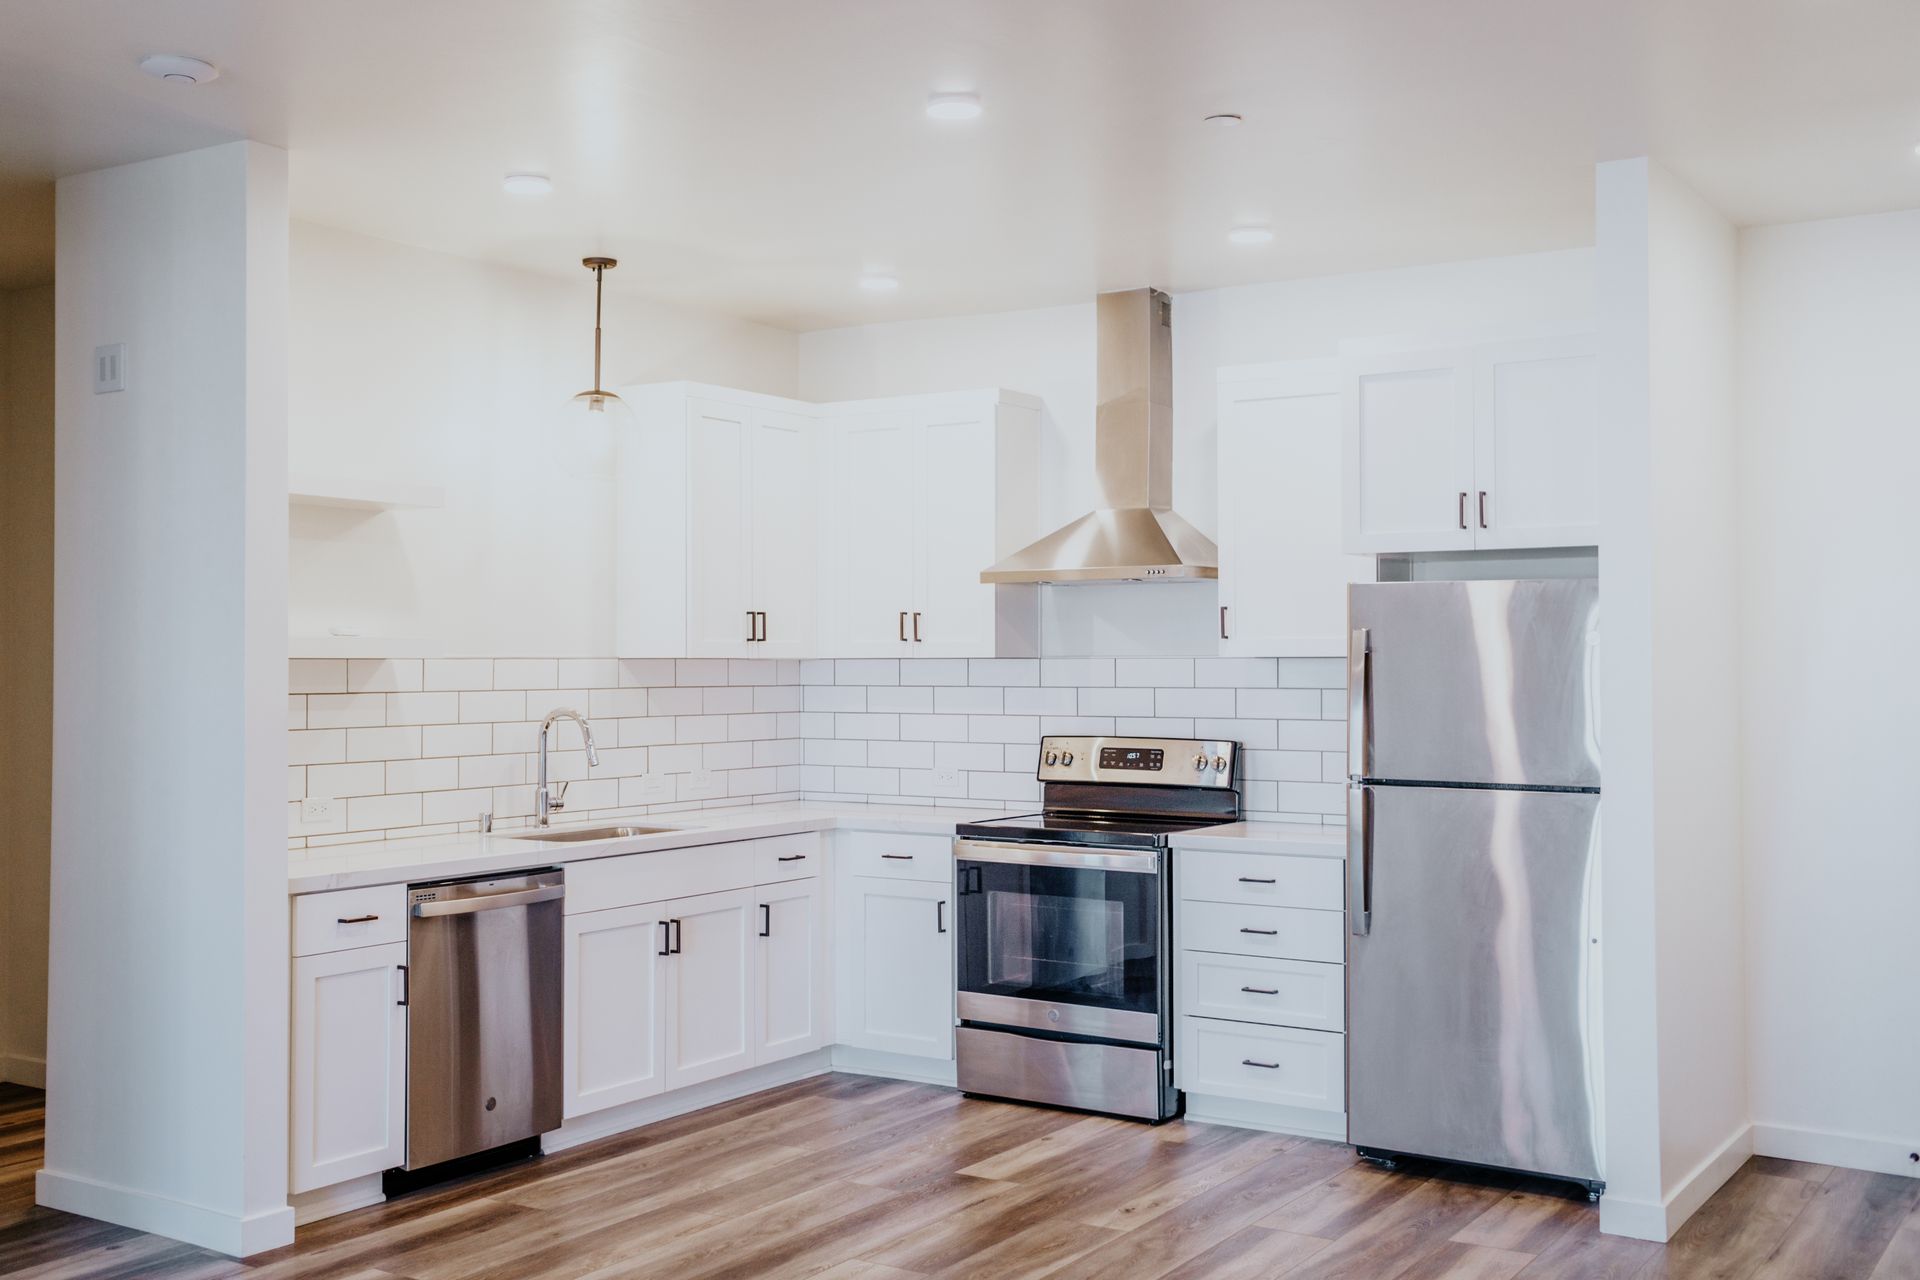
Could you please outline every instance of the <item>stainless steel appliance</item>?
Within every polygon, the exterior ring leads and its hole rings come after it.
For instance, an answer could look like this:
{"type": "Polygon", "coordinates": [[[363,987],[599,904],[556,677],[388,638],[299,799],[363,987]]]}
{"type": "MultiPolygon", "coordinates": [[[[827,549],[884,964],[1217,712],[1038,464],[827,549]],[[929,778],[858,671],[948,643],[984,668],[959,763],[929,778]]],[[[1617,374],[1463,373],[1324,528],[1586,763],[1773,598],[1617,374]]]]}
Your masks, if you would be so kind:
{"type": "Polygon", "coordinates": [[[1598,854],[1601,773],[1597,715],[1599,599],[1594,579],[1379,584],[1350,587],[1348,865],[1349,1139],[1365,1156],[1385,1163],[1407,1154],[1576,1180],[1596,1198],[1603,1189],[1598,1116],[1598,854]]]}
{"type": "Polygon", "coordinates": [[[959,1087],[968,1092],[1160,1121],[1178,1114],[1181,1102],[1172,1077],[1170,838],[1181,832],[1239,818],[1239,745],[1229,741],[1047,735],[1040,749],[1042,812],[960,824],[956,829],[957,1066],[959,1087]]]}
{"type": "Polygon", "coordinates": [[[407,1171],[531,1139],[562,1124],[562,969],[564,872],[552,870],[415,885],[409,888],[407,1064],[407,1171]]]}

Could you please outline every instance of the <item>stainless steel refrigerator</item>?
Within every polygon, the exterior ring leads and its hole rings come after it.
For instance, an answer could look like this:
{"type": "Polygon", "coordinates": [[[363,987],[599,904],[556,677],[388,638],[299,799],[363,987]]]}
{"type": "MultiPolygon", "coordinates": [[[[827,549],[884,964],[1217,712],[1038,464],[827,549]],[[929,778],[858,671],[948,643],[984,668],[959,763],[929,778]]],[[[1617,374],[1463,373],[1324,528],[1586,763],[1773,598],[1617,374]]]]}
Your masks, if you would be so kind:
{"type": "Polygon", "coordinates": [[[1530,1172],[1581,1182],[1595,1198],[1602,1189],[1598,1039],[1599,599],[1595,579],[1379,583],[1350,587],[1348,863],[1349,1139],[1378,1162],[1417,1156],[1530,1172]]]}

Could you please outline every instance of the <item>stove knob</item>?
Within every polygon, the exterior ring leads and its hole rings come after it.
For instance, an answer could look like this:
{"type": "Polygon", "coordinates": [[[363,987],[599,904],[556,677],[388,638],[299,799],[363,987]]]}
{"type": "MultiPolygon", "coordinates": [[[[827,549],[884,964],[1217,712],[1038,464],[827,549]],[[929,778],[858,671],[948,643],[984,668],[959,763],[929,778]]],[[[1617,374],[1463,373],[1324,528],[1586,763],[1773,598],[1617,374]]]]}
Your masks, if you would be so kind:
{"type": "Polygon", "coordinates": [[[1225,772],[1230,764],[1226,756],[1222,755],[1216,757],[1213,761],[1213,767],[1216,772],[1225,772]]]}
{"type": "Polygon", "coordinates": [[[1060,762],[1063,766],[1071,766],[1075,757],[1071,751],[1065,751],[1061,753],[1060,762]]]}
{"type": "Polygon", "coordinates": [[[1207,768],[1209,761],[1207,756],[1203,753],[1194,756],[1193,767],[1198,771],[1203,771],[1207,768]]]}
{"type": "Polygon", "coordinates": [[[1057,764],[1059,760],[1059,756],[1057,752],[1049,750],[1045,756],[1045,763],[1050,766],[1057,764]]]}

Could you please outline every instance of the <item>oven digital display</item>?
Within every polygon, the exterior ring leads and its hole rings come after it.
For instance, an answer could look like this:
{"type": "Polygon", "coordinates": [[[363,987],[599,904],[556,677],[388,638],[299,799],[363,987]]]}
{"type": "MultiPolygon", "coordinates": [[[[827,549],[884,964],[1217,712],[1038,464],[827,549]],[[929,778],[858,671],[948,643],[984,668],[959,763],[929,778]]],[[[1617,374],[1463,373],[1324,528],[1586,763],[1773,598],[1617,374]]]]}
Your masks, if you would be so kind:
{"type": "Polygon", "coordinates": [[[1103,769],[1159,771],[1163,768],[1164,752],[1160,749],[1134,749],[1110,747],[1102,747],[1099,756],[1099,767],[1103,769]]]}

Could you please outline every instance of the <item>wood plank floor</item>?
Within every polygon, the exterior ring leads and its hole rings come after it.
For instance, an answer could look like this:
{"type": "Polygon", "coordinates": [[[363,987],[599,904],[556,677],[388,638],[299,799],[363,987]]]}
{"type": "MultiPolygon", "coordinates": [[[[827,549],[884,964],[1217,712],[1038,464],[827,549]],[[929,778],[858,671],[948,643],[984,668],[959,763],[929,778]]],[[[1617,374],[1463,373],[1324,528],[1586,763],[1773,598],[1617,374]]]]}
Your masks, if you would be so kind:
{"type": "Polygon", "coordinates": [[[241,1263],[160,1238],[32,1206],[32,1172],[41,1162],[42,1094],[0,1085],[0,1274],[47,1280],[249,1277],[258,1280],[595,1280],[602,1278],[819,1277],[825,1280],[1051,1277],[1061,1280],[1436,1280],[1628,1280],[1853,1277],[1871,1280],[1920,1277],[1920,1180],[1758,1158],[1749,1161],[1667,1247],[1599,1235],[1593,1209],[1514,1178],[1445,1179],[1426,1169],[1380,1172],[1333,1144],[1182,1122],[1158,1127],[962,1098],[950,1090],[836,1074],[807,1081],[302,1228],[294,1245],[241,1263]]]}

